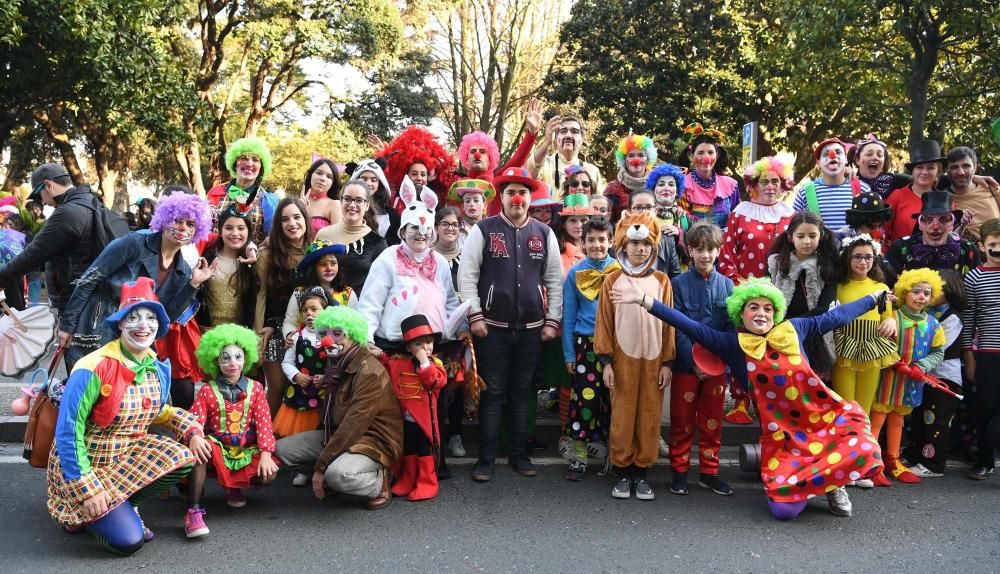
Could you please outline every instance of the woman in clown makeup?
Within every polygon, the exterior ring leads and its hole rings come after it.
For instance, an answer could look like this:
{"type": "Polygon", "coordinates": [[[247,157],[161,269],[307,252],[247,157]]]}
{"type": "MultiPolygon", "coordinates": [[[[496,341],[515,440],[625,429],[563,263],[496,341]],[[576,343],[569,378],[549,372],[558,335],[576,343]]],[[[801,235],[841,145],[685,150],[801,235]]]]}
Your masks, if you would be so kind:
{"type": "Polygon", "coordinates": [[[677,165],[689,168],[683,189],[679,194],[679,203],[688,213],[692,224],[700,219],[707,218],[725,231],[728,216],[740,202],[739,188],[736,180],[724,174],[728,171],[728,155],[724,147],[724,135],[717,130],[704,128],[700,123],[694,122],[685,127],[682,137],[687,145],[679,154],[676,161],[677,165]]]}

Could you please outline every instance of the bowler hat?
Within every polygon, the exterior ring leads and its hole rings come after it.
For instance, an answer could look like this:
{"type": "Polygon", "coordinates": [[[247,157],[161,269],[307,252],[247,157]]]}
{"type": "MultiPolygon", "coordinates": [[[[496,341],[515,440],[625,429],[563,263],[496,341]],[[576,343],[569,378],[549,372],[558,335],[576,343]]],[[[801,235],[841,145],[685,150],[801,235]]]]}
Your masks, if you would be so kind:
{"type": "Polygon", "coordinates": [[[947,159],[942,154],[940,145],[937,141],[929,139],[924,139],[919,141],[910,148],[910,161],[904,165],[909,172],[914,166],[926,163],[939,163],[944,165],[947,159]]]}

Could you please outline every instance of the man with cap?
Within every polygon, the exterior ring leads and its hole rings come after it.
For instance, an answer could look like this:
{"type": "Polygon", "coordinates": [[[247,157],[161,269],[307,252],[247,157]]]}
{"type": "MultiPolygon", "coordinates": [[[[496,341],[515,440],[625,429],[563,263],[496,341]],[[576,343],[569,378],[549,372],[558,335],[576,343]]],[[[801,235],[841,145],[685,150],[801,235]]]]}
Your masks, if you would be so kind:
{"type": "MultiPolygon", "coordinates": [[[[912,182],[908,185],[893,191],[886,199],[886,205],[892,209],[893,217],[885,227],[885,239],[889,244],[914,232],[914,220],[922,209],[922,195],[935,189],[944,171],[946,159],[942,154],[940,146],[935,140],[925,139],[916,143],[910,151],[910,162],[905,165],[906,169],[912,176],[912,182]]],[[[954,224],[961,223],[961,214],[954,224]]]]}
{"type": "Polygon", "coordinates": [[[100,202],[87,185],[74,186],[67,171],[61,165],[46,163],[36,168],[31,176],[32,191],[28,197],[29,201],[40,201],[55,208],[41,229],[17,257],[5,265],[0,262],[0,285],[16,279],[45,265],[53,278],[47,288],[52,304],[62,313],[72,293],[72,285],[83,273],[99,253],[92,251],[94,212],[100,208],[100,202]]]}
{"type": "Polygon", "coordinates": [[[541,356],[542,342],[557,338],[562,311],[562,272],[558,242],[550,227],[528,216],[530,197],[545,190],[545,184],[534,179],[526,169],[508,168],[493,179],[500,194],[504,211],[477,223],[466,240],[458,276],[461,299],[470,303],[470,329],[474,337],[479,370],[484,376],[487,386],[480,403],[480,437],[479,458],[472,472],[473,480],[484,482],[492,478],[504,402],[509,407],[510,466],[524,477],[538,474],[526,453],[528,416],[532,401],[533,378],[541,356]]]}
{"type": "Polygon", "coordinates": [[[908,269],[928,268],[939,271],[954,270],[965,274],[979,265],[982,260],[982,254],[974,243],[960,239],[953,233],[955,225],[962,218],[962,211],[954,209],[953,202],[954,195],[945,191],[929,191],[920,196],[921,206],[919,213],[911,216],[911,220],[916,219],[918,230],[911,235],[896,240],[889,249],[886,256],[889,265],[897,275],[908,269]]]}
{"type": "Polygon", "coordinates": [[[853,197],[863,192],[871,192],[870,187],[861,180],[849,178],[847,174],[847,144],[835,136],[819,143],[814,152],[814,156],[821,170],[820,177],[802,187],[795,199],[793,206],[796,211],[812,211],[820,215],[826,226],[831,229],[839,229],[845,225],[845,210],[851,207],[853,197]]]}

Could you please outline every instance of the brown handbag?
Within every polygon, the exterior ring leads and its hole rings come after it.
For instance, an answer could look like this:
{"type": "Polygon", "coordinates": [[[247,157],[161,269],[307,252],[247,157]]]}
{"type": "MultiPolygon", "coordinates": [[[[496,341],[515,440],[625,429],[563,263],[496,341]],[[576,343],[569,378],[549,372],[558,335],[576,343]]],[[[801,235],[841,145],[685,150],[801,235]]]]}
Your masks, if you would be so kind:
{"type": "MultiPolygon", "coordinates": [[[[38,393],[32,403],[25,433],[23,447],[23,456],[28,462],[30,466],[37,468],[47,468],[59,410],[52,404],[47,390],[38,393]]],[[[48,370],[48,380],[50,384],[63,352],[63,347],[59,347],[50,363],[48,370]]]]}

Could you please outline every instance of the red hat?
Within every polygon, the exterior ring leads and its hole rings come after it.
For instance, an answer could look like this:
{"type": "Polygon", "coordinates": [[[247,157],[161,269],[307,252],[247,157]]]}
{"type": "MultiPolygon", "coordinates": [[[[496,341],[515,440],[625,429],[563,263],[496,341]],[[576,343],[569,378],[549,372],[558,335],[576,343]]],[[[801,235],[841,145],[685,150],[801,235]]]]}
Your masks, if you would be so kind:
{"type": "Polygon", "coordinates": [[[852,146],[841,140],[837,137],[832,137],[824,140],[820,142],[814,150],[814,160],[819,161],[820,157],[820,153],[823,148],[827,145],[833,143],[841,145],[844,149],[846,153],[852,146]]]}
{"type": "Polygon", "coordinates": [[[527,186],[531,192],[533,200],[540,189],[544,193],[548,193],[544,183],[532,177],[529,171],[523,168],[514,167],[504,169],[500,175],[493,178],[493,185],[501,195],[504,186],[511,183],[518,183],[527,186]]]}
{"type": "Polygon", "coordinates": [[[156,313],[159,323],[157,333],[157,338],[163,337],[168,331],[170,324],[170,320],[163,306],[155,293],[155,283],[150,277],[138,277],[135,281],[122,283],[119,310],[107,317],[106,322],[116,329],[118,324],[134,307],[143,306],[151,309],[156,313]]]}

